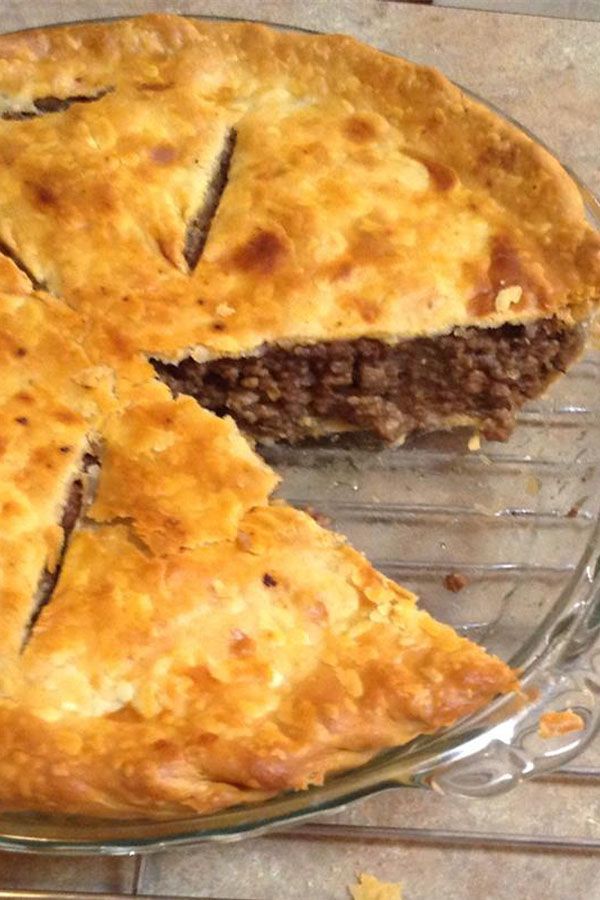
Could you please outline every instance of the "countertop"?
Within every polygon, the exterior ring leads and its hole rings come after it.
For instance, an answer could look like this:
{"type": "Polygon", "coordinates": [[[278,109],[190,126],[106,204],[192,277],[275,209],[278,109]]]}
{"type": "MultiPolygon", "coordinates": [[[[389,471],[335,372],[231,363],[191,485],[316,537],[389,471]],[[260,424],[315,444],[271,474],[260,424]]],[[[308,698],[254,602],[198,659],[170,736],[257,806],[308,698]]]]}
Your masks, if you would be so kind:
{"type": "MultiPolygon", "coordinates": [[[[600,778],[591,771],[600,769],[600,738],[564,774],[525,784],[508,795],[482,801],[449,799],[426,791],[405,790],[372,798],[325,821],[334,824],[397,826],[393,839],[381,834],[366,842],[363,831],[336,829],[332,840],[326,827],[255,839],[235,844],[213,844],[150,856],[140,868],[134,859],[45,858],[0,854],[0,889],[130,892],[158,895],[258,900],[342,900],[359,872],[367,871],[384,880],[403,882],[406,900],[540,900],[600,900],[600,778]]],[[[163,9],[244,18],[254,18],[330,31],[349,32],[388,51],[437,66],[457,82],[481,94],[529,127],[596,191],[600,192],[600,4],[594,0],[478,0],[457,0],[432,5],[376,0],[185,0],[175,3],[164,0],[0,0],[0,29],[7,30],[39,24],[163,9]]]]}

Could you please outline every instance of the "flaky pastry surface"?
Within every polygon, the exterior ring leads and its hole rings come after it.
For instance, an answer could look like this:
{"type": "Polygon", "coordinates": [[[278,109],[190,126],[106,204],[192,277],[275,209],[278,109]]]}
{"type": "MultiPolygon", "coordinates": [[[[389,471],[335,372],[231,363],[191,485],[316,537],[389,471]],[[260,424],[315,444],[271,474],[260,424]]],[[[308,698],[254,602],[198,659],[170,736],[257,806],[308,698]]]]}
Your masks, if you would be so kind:
{"type": "Polygon", "coordinates": [[[0,238],[21,257],[36,280],[95,318],[97,347],[121,357],[128,350],[178,359],[191,346],[199,356],[249,353],[266,341],[284,342],[371,336],[389,339],[442,333],[460,325],[529,321],[554,314],[578,319],[600,292],[599,238],[585,222],[579,192],[555,159],[521,132],[463,94],[437,72],[389,56],[344,37],[299,35],[248,24],[219,25],[163,15],[129,21],[41,30],[5,36],[0,44],[0,88],[8,116],[48,108],[47,97],[70,98],[68,109],[0,123],[0,238]],[[227,181],[202,252],[192,272],[185,257],[186,231],[201,207],[220,158],[235,134],[227,181]]]}
{"type": "Polygon", "coordinates": [[[455,721],[498,693],[516,686],[508,666],[417,609],[414,596],[375,572],[363,557],[301,512],[282,506],[263,506],[245,514],[237,538],[163,556],[148,553],[124,525],[80,531],[73,537],[55,596],[43,612],[23,656],[22,679],[12,698],[16,708],[0,710],[0,781],[4,804],[26,809],[34,795],[37,808],[121,815],[139,812],[162,816],[193,809],[203,811],[321,782],[326,772],[366,760],[376,749],[397,744],[455,721]]]}
{"type": "Polygon", "coordinates": [[[600,293],[599,239],[585,223],[578,190],[553,158],[513,127],[464,96],[440,75],[340,37],[295,35],[246,24],[207,24],[170,15],[27,32],[0,37],[0,507],[2,511],[0,605],[0,806],[98,815],[166,816],[216,809],[320,782],[328,773],[452,723],[516,684],[508,667],[416,608],[414,597],[375,572],[365,559],[302,512],[268,502],[277,479],[229,419],[219,419],[185,396],[175,399],[156,379],[149,359],[254,354],[262,344],[372,337],[393,341],[470,325],[487,326],[556,316],[572,323],[586,317],[600,293]],[[65,510],[87,454],[100,471],[70,535],[65,510]],[[50,597],[40,596],[40,576],[61,567],[50,597]]]}

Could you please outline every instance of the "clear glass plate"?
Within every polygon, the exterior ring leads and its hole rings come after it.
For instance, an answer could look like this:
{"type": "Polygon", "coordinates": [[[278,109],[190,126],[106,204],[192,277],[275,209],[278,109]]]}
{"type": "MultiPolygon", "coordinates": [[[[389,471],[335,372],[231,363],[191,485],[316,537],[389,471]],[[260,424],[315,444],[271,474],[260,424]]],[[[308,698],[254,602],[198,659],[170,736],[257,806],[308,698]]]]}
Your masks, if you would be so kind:
{"type": "MultiPolygon", "coordinates": [[[[482,444],[480,452],[469,452],[465,432],[415,439],[400,449],[354,440],[301,448],[279,447],[264,449],[264,455],[284,477],[280,494],[296,505],[309,506],[330,517],[333,524],[383,572],[420,594],[422,607],[520,669],[528,703],[506,696],[438,736],[420,738],[407,746],[382,753],[365,766],[331,777],[324,786],[207,816],[192,816],[166,822],[97,820],[79,817],[0,814],[0,849],[63,853],[131,853],[189,844],[210,839],[231,840],[336,809],[362,797],[395,787],[424,786],[449,794],[483,797],[511,789],[522,779],[553,770],[581,751],[600,725],[600,557],[600,353],[592,352],[544,397],[523,409],[515,435],[505,444],[482,444]],[[573,708],[584,720],[585,729],[549,741],[538,738],[539,717],[544,711],[573,708]],[[469,582],[458,594],[445,589],[444,576],[456,571],[469,582]]],[[[600,203],[575,175],[591,222],[600,229],[600,203]]]]}

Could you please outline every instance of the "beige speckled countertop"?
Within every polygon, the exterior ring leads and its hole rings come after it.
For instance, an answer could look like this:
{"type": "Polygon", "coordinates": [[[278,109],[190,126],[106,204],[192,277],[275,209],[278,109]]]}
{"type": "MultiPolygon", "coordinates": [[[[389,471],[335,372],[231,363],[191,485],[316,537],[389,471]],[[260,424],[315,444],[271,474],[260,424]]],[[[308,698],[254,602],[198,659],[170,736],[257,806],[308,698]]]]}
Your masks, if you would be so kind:
{"type": "MultiPolygon", "coordinates": [[[[459,829],[484,836],[464,848],[425,841],[324,841],[309,833],[302,837],[271,836],[237,844],[205,845],[192,850],[167,852],[147,859],[137,880],[138,892],[156,895],[269,900],[342,900],[359,871],[368,871],[385,880],[403,882],[408,900],[600,900],[600,778],[572,778],[529,783],[512,793],[485,801],[451,800],[428,792],[406,791],[377,797],[327,820],[352,824],[407,825],[420,828],[459,829]],[[539,852],[520,845],[484,846],[486,838],[497,834],[546,835],[597,841],[595,850],[539,852]]],[[[504,0],[505,9],[527,9],[529,15],[512,14],[372,0],[186,0],[176,3],[165,0],[0,0],[0,29],[9,30],[34,24],[163,9],[236,17],[256,18],[324,30],[349,32],[384,49],[440,67],[453,79],[485,96],[534,131],[596,191],[600,193],[600,25],[597,0],[571,0],[574,18],[567,18],[569,2],[504,0]],[[534,15],[541,9],[549,16],[534,15]]],[[[130,892],[137,879],[133,859],[47,859],[0,854],[0,889],[130,892]]],[[[576,764],[600,767],[599,739],[576,764]]],[[[481,1],[480,6],[502,6],[502,2],[481,1]]],[[[456,6],[478,5],[457,0],[456,6]]]]}

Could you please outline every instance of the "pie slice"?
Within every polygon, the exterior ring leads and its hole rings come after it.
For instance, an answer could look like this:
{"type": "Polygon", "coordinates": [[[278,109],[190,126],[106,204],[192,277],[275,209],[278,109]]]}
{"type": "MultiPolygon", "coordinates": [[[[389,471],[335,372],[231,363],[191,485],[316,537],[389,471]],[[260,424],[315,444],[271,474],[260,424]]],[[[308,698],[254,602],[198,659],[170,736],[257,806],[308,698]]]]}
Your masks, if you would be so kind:
{"type": "Polygon", "coordinates": [[[0,796],[4,805],[26,807],[35,784],[37,808],[87,813],[160,815],[213,809],[225,802],[259,799],[283,790],[321,783],[326,773],[366,761],[375,752],[451,724],[502,692],[516,688],[515,676],[506,665],[416,608],[414,596],[376,573],[360,555],[300,511],[278,505],[258,507],[244,515],[236,538],[177,553],[150,554],[124,524],[80,529],[72,538],[55,595],[42,612],[22,658],[22,682],[15,694],[17,709],[0,715],[0,775],[18,764],[19,780],[0,778],[0,796]]]}
{"type": "Polygon", "coordinates": [[[518,685],[509,667],[416,608],[414,596],[376,573],[363,557],[306,515],[269,498],[278,480],[246,438],[292,441],[333,431],[370,430],[392,442],[413,431],[468,424],[498,439],[509,435],[519,405],[538,394],[578,356],[600,295],[600,239],[586,223],[578,190],[555,160],[518,130],[462,94],[438,74],[340,37],[297,35],[246,24],[210,24],[172,16],[149,17],[4,35],[0,40],[0,539],[0,806],[10,809],[117,816],[165,817],[217,809],[322,782],[328,774],[365,761],[379,751],[447,726],[518,685]]]}

